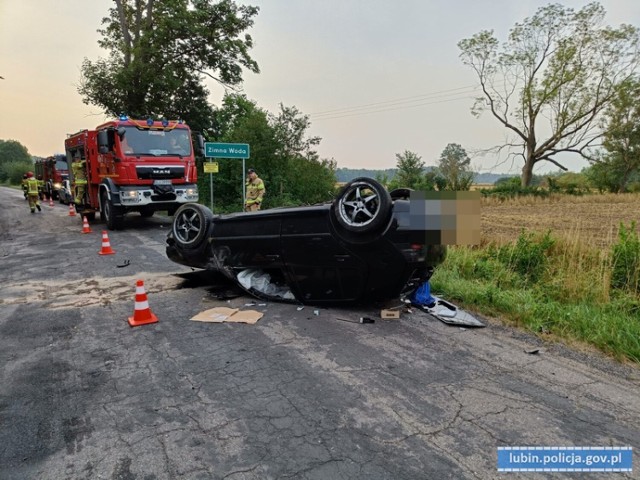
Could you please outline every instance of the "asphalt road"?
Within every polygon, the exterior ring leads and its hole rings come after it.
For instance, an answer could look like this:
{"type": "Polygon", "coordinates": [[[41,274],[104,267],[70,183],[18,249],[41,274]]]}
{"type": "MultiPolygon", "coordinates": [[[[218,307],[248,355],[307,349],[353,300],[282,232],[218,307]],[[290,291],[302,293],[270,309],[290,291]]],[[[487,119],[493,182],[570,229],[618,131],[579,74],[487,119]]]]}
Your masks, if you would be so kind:
{"type": "MultiPolygon", "coordinates": [[[[92,223],[93,234],[81,234],[81,219],[68,216],[68,207],[43,205],[43,212],[31,215],[20,191],[2,187],[0,217],[0,479],[429,479],[548,478],[540,474],[497,473],[496,462],[498,446],[633,446],[636,457],[635,472],[590,474],[588,478],[640,478],[637,452],[640,447],[640,370],[600,356],[550,344],[491,320],[486,328],[473,330],[445,325],[422,312],[404,313],[400,320],[378,320],[373,324],[353,324],[336,319],[378,315],[375,308],[299,310],[292,304],[244,305],[254,300],[245,296],[220,301],[214,294],[228,287],[203,285],[197,278],[188,280],[176,275],[191,270],[169,262],[163,250],[171,218],[128,216],[125,230],[108,233],[115,255],[100,256],[102,223],[92,223]],[[263,311],[264,317],[255,325],[190,322],[191,316],[216,305],[263,311]],[[125,320],[133,314],[136,279],[144,279],[149,303],[160,323],[131,329],[125,320]]],[[[555,473],[552,478],[577,478],[575,474],[555,473]]]]}

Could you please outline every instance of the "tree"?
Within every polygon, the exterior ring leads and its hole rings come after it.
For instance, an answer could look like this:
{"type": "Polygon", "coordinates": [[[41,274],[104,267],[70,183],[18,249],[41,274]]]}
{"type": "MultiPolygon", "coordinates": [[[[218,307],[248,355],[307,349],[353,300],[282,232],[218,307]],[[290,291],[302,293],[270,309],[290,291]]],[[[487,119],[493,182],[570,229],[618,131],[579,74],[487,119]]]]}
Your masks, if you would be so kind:
{"type": "Polygon", "coordinates": [[[81,82],[78,89],[84,103],[97,105],[113,116],[123,112],[138,118],[148,116],[186,119],[194,129],[201,130],[211,127],[212,109],[207,100],[209,92],[202,82],[208,77],[227,87],[234,87],[242,83],[242,68],[258,74],[258,65],[248,54],[254,43],[248,34],[241,35],[253,25],[253,17],[259,12],[257,7],[238,5],[232,0],[114,0],[116,5],[102,21],[104,27],[99,31],[102,35],[99,45],[110,52],[108,58],[93,62],[85,58],[81,70],[81,82]]]}
{"type": "Polygon", "coordinates": [[[469,191],[473,182],[474,174],[470,169],[470,164],[471,160],[462,146],[454,143],[449,143],[445,148],[440,156],[438,168],[441,174],[446,181],[446,189],[456,191],[469,191]]]}
{"type": "Polygon", "coordinates": [[[605,112],[605,132],[603,138],[603,146],[606,152],[595,159],[593,173],[600,175],[602,179],[596,179],[596,184],[600,187],[601,180],[606,179],[605,185],[609,191],[618,193],[626,190],[628,184],[632,178],[640,169],[640,104],[638,100],[640,96],[640,79],[634,78],[621,84],[618,93],[605,112]]]}
{"type": "Polygon", "coordinates": [[[33,170],[34,164],[33,160],[26,147],[16,140],[0,140],[0,182],[8,181],[13,184],[19,183],[24,173],[30,170],[33,170]]]}
{"type": "MultiPolygon", "coordinates": [[[[296,107],[286,107],[280,104],[280,111],[277,115],[271,114],[258,107],[256,103],[239,94],[229,94],[224,97],[221,107],[214,114],[215,140],[234,143],[249,143],[251,148],[250,166],[256,169],[260,177],[265,181],[267,193],[265,197],[264,208],[286,205],[294,205],[314,203],[330,199],[333,193],[335,182],[335,161],[321,160],[313,147],[321,142],[319,137],[308,137],[307,132],[310,127],[308,117],[300,113],[296,107]]],[[[237,160],[219,160],[220,172],[214,179],[215,201],[225,210],[236,210],[241,207],[242,188],[242,163],[237,160]]],[[[208,179],[203,179],[202,191],[208,191],[208,179]]]]}
{"type": "Polygon", "coordinates": [[[33,164],[31,156],[28,152],[27,148],[18,141],[14,140],[0,140],[0,165],[10,162],[30,163],[33,164]]]}
{"type": "Polygon", "coordinates": [[[389,187],[390,189],[402,187],[415,189],[422,180],[425,163],[416,153],[406,150],[401,154],[396,154],[396,162],[397,171],[393,180],[389,182],[389,187]]]}
{"type": "Polygon", "coordinates": [[[301,113],[295,106],[289,108],[280,103],[280,110],[277,115],[269,114],[269,120],[274,132],[277,147],[273,158],[268,161],[273,184],[278,189],[276,193],[278,203],[282,205],[309,204],[318,203],[329,199],[333,196],[336,180],[336,163],[332,160],[320,159],[315,147],[320,144],[321,138],[317,136],[308,137],[308,133],[311,123],[308,116],[301,113]]]}
{"type": "MultiPolygon", "coordinates": [[[[272,164],[277,147],[273,129],[269,123],[268,113],[257,106],[256,102],[247,99],[246,95],[231,93],[224,96],[221,107],[215,110],[212,121],[213,127],[209,140],[233,143],[246,143],[250,145],[251,157],[247,166],[255,168],[261,177],[267,184],[268,196],[265,200],[265,207],[269,206],[272,199],[271,182],[268,176],[267,166],[278,171],[281,167],[272,164]]],[[[242,199],[244,183],[241,161],[234,159],[219,159],[219,173],[212,176],[214,184],[214,199],[218,207],[226,211],[236,211],[242,208],[242,199]]],[[[199,176],[199,188],[205,198],[210,190],[209,175],[199,176]]]]}
{"type": "Polygon", "coordinates": [[[396,154],[397,161],[395,174],[392,179],[383,184],[390,190],[398,188],[408,188],[421,191],[436,190],[444,190],[445,180],[432,166],[425,170],[425,165],[420,156],[413,152],[406,150],[401,154],[396,154]]]}
{"type": "Polygon", "coordinates": [[[311,124],[308,116],[303,114],[295,107],[285,107],[281,102],[280,107],[280,111],[278,115],[270,115],[271,124],[273,125],[277,142],[279,146],[279,155],[286,157],[294,155],[298,155],[308,159],[318,159],[318,154],[313,148],[320,144],[321,138],[317,136],[311,137],[306,137],[306,133],[311,124]]]}
{"type": "Polygon", "coordinates": [[[287,173],[283,183],[279,184],[284,187],[280,193],[278,205],[298,205],[303,204],[307,205],[319,203],[329,200],[335,195],[336,181],[335,172],[336,166],[335,161],[326,159],[310,159],[299,156],[293,156],[287,163],[287,173]]]}
{"type": "Polygon", "coordinates": [[[639,63],[640,55],[638,29],[625,24],[616,29],[601,25],[606,12],[599,3],[590,3],[578,11],[555,4],[540,8],[534,16],[516,24],[511,30],[507,42],[500,47],[492,31],[482,31],[458,43],[463,63],[472,68],[479,80],[482,93],[475,103],[471,113],[479,115],[486,110],[500,123],[512,132],[513,136],[503,147],[516,150],[524,162],[521,179],[523,187],[530,185],[534,166],[540,161],[548,161],[567,171],[556,157],[561,152],[577,153],[586,157],[602,133],[598,126],[599,115],[614,99],[617,86],[632,76],[639,63]]]}

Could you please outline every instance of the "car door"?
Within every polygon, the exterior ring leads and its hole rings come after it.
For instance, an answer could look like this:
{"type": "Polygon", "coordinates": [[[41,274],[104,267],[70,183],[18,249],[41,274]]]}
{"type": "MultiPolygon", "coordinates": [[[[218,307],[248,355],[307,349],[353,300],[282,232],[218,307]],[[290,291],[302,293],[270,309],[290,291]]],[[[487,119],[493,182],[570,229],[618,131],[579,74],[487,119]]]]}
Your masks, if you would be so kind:
{"type": "Polygon", "coordinates": [[[280,236],[280,219],[278,215],[261,212],[257,214],[249,215],[243,213],[228,215],[215,221],[211,243],[216,253],[224,257],[224,264],[236,270],[251,268],[267,269],[276,268],[282,268],[280,236]]]}
{"type": "Polygon", "coordinates": [[[328,216],[330,210],[325,206],[316,206],[294,212],[282,218],[281,236],[282,256],[290,286],[298,298],[306,302],[330,302],[353,301],[361,297],[367,274],[366,266],[356,254],[348,249],[346,245],[331,233],[328,216]]]}

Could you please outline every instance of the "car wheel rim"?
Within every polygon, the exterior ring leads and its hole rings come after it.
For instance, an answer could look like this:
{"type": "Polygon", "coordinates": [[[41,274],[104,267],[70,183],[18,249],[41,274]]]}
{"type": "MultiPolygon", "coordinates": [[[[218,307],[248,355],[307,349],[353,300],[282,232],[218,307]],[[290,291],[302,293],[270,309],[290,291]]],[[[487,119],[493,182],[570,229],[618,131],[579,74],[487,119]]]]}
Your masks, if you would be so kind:
{"type": "Polygon", "coordinates": [[[355,227],[362,227],[367,225],[375,219],[380,210],[380,203],[378,195],[369,185],[364,184],[354,185],[354,186],[341,197],[339,204],[339,213],[342,220],[348,225],[355,227]]]}
{"type": "Polygon", "coordinates": [[[197,211],[191,210],[184,210],[178,217],[175,222],[175,235],[182,243],[187,244],[193,243],[198,236],[202,227],[202,224],[200,216],[197,211]]]}

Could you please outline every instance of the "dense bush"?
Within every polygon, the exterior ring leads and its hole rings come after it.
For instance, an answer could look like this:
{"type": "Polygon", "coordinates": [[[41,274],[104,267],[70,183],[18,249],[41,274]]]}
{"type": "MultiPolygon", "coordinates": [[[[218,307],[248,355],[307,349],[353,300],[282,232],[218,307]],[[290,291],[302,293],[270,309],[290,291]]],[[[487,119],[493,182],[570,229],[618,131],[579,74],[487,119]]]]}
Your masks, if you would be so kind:
{"type": "Polygon", "coordinates": [[[29,162],[13,161],[0,164],[0,182],[7,182],[14,185],[18,185],[21,183],[23,175],[28,171],[32,171],[34,167],[33,163],[29,162]]]}
{"type": "Polygon", "coordinates": [[[502,179],[495,184],[494,188],[488,189],[481,189],[481,194],[485,197],[497,197],[503,199],[513,198],[519,196],[529,196],[546,197],[549,195],[549,191],[536,186],[522,187],[521,182],[519,177],[510,177],[512,178],[502,179]]]}
{"type": "Polygon", "coordinates": [[[553,246],[555,242],[549,231],[544,236],[536,236],[531,232],[526,232],[522,230],[516,242],[502,247],[498,251],[498,259],[515,272],[519,274],[528,281],[535,283],[541,278],[547,265],[547,260],[549,251],[553,246]]]}
{"type": "Polygon", "coordinates": [[[618,236],[618,242],[612,246],[612,265],[611,286],[615,289],[627,289],[636,292],[640,292],[640,241],[636,228],[636,223],[632,222],[629,228],[621,223],[618,236]]]}
{"type": "Polygon", "coordinates": [[[585,174],[572,172],[568,172],[560,175],[552,176],[547,177],[546,181],[548,188],[551,193],[558,193],[572,195],[584,195],[590,193],[591,189],[590,182],[585,174]]]}

